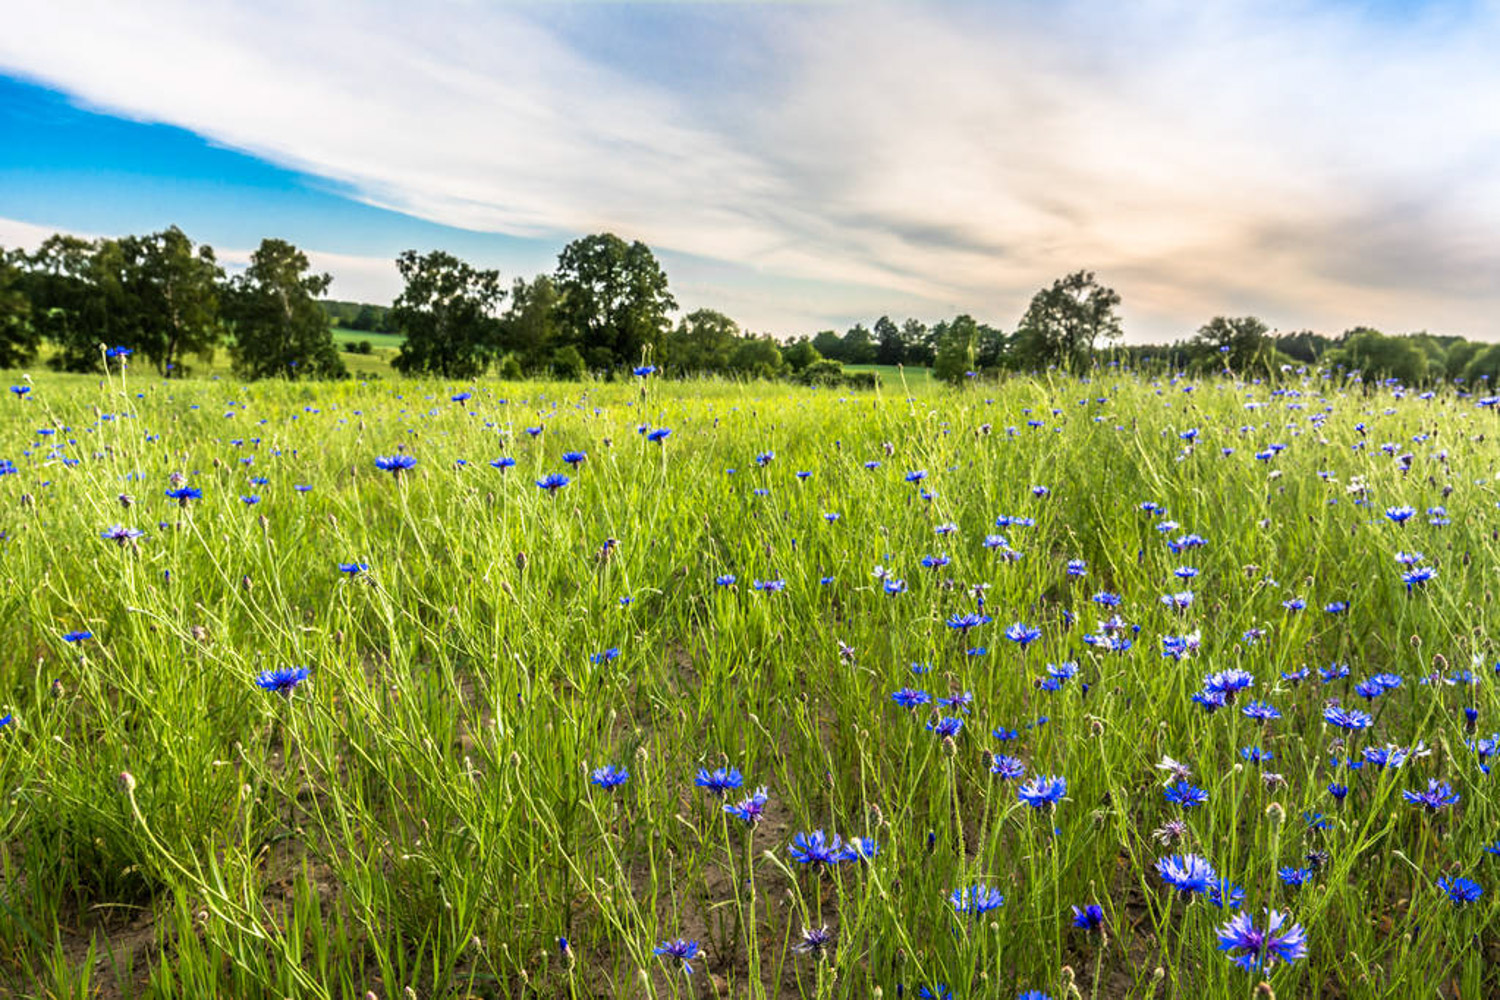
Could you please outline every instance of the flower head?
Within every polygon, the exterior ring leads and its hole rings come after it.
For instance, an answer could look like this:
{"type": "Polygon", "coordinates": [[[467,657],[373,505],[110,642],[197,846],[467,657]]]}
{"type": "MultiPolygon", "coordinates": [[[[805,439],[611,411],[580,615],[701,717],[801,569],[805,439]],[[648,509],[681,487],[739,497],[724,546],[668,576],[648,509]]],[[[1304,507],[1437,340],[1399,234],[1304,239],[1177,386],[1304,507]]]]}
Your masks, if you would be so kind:
{"type": "Polygon", "coordinates": [[[1290,915],[1269,909],[1264,930],[1257,928],[1249,914],[1241,913],[1233,917],[1218,930],[1219,949],[1231,952],[1230,959],[1244,970],[1256,972],[1268,971],[1279,962],[1293,962],[1306,956],[1306,934],[1300,924],[1288,926],[1290,915]]]}

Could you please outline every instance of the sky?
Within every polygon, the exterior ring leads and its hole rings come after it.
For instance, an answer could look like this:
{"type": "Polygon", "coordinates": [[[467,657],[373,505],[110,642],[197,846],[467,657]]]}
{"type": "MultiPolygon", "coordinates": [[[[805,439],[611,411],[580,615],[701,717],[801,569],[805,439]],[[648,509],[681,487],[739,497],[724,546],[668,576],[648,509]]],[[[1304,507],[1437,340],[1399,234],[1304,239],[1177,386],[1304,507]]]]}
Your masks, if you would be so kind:
{"type": "Polygon", "coordinates": [[[662,260],[681,308],[717,307],[749,329],[787,337],[889,316],[933,321],[964,312],[1009,331],[1039,287],[1081,268],[1121,293],[1127,341],[1181,339],[1215,315],[1257,314],[1275,329],[1335,333],[1357,325],[1500,340],[1500,26],[1500,1],[1411,3],[1340,0],[913,2],[664,3],[329,0],[110,0],[48,0],[11,11],[0,39],[0,245],[29,245],[55,230],[91,236],[155,231],[173,223],[239,265],[264,236],[291,240],[334,277],[332,297],[385,303],[401,288],[393,259],[404,249],[445,249],[510,278],[550,271],[567,241],[604,230],[648,243],[662,260]]]}

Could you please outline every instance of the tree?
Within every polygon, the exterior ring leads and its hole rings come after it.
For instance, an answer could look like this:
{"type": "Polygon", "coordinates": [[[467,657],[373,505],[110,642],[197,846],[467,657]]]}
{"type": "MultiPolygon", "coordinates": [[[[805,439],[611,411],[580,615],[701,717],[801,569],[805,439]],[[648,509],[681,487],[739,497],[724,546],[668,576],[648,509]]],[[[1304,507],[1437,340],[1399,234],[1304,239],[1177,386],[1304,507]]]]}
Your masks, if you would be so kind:
{"type": "Polygon", "coordinates": [[[1227,367],[1234,371],[1244,372],[1256,367],[1264,367],[1270,360],[1273,349],[1267,336],[1268,328],[1264,322],[1253,316],[1232,318],[1217,316],[1198,329],[1192,341],[1193,348],[1210,366],[1227,367]]]}
{"type": "Polygon", "coordinates": [[[1387,336],[1372,328],[1360,327],[1347,331],[1341,338],[1338,347],[1326,354],[1322,360],[1324,364],[1343,367],[1351,372],[1358,371],[1363,381],[1370,382],[1391,378],[1406,384],[1415,384],[1425,379],[1428,372],[1428,359],[1423,350],[1409,338],[1387,336]]]}
{"type": "Polygon", "coordinates": [[[800,373],[811,365],[824,359],[806,336],[797,338],[781,350],[783,360],[792,371],[800,373]]]}
{"type": "Polygon", "coordinates": [[[669,290],[667,277],[648,246],[639,241],[628,244],[612,232],[584,237],[570,243],[559,256],[555,279],[560,296],[559,315],[566,335],[594,363],[633,364],[658,347],[670,326],[669,314],[677,305],[669,290]]]}
{"type": "Polygon", "coordinates": [[[834,330],[824,330],[816,334],[811,341],[812,346],[824,359],[842,361],[846,360],[843,338],[834,330]]]}
{"type": "Polygon", "coordinates": [[[223,309],[233,329],[234,341],[231,351],[235,373],[245,378],[342,378],[348,374],[334,344],[327,315],[316,300],[325,294],[333,279],[327,274],[312,274],[307,256],[287,241],[265,238],[251,257],[248,269],[230,283],[223,309]]]}
{"type": "Polygon", "coordinates": [[[1460,378],[1464,376],[1470,364],[1486,346],[1482,343],[1463,339],[1450,346],[1445,356],[1443,364],[1444,375],[1449,379],[1460,378]]]}
{"type": "Polygon", "coordinates": [[[54,234],[25,259],[24,287],[30,302],[33,328],[56,348],[48,364],[60,371],[91,372],[101,370],[104,362],[102,344],[134,347],[134,332],[125,313],[120,277],[123,266],[117,241],[91,242],[77,237],[54,234]]]}
{"type": "Polygon", "coordinates": [[[741,336],[739,325],[728,316],[710,309],[699,309],[683,318],[676,329],[667,339],[663,353],[663,363],[677,372],[699,374],[723,373],[729,370],[731,361],[741,336]]]}
{"type": "Polygon", "coordinates": [[[25,289],[25,255],[19,251],[8,251],[0,246],[0,368],[17,368],[27,365],[35,358],[40,342],[40,334],[32,322],[31,303],[25,289]]]}
{"type": "Polygon", "coordinates": [[[905,345],[901,330],[889,316],[882,316],[874,323],[873,332],[877,347],[875,362],[882,365],[900,365],[905,359],[905,345]]]}
{"type": "Polygon", "coordinates": [[[556,285],[549,275],[538,275],[529,283],[519,277],[513,283],[509,307],[501,318],[499,341],[502,350],[512,352],[518,364],[526,371],[547,367],[557,345],[563,338],[558,312],[560,297],[556,285]]]}
{"type": "Polygon", "coordinates": [[[435,374],[447,378],[472,378],[483,372],[497,351],[498,323],[494,313],[505,295],[497,270],[480,270],[441,250],[420,255],[414,250],[406,250],[397,260],[397,266],[406,286],[391,307],[390,318],[406,336],[392,365],[402,374],[435,374]]]}
{"type": "Polygon", "coordinates": [[[974,363],[977,368],[983,369],[1000,367],[1006,360],[1008,339],[1002,331],[985,323],[979,323],[976,327],[975,358],[974,363]]]}
{"type": "Polygon", "coordinates": [[[1019,359],[1035,368],[1056,365],[1081,371],[1087,368],[1096,345],[1101,341],[1112,341],[1121,335],[1121,322],[1116,310],[1121,298],[1114,290],[1097,283],[1092,272],[1077,271],[1057,281],[1034,296],[1017,329],[1016,348],[1019,359]]]}
{"type": "Polygon", "coordinates": [[[933,376],[950,384],[959,384],[974,369],[978,336],[978,326],[972,318],[966,314],[957,317],[950,323],[940,324],[943,329],[935,357],[933,376]]]}
{"type": "Polygon", "coordinates": [[[191,353],[207,363],[222,337],[219,294],[224,275],[210,246],[196,245],[175,225],[161,232],[141,237],[131,236],[118,240],[119,261],[114,262],[112,241],[104,241],[97,254],[102,271],[114,273],[124,294],[121,300],[136,345],[165,377],[184,375],[182,361],[191,353]]]}
{"type": "Polygon", "coordinates": [[[921,366],[932,366],[935,356],[935,343],[926,325],[916,318],[909,318],[902,324],[901,335],[904,347],[903,354],[905,364],[921,366]]]}
{"type": "Polygon", "coordinates": [[[783,362],[780,350],[774,340],[768,336],[749,336],[740,340],[730,360],[730,369],[737,374],[753,378],[769,379],[774,378],[782,372],[783,362]]]}
{"type": "Polygon", "coordinates": [[[843,339],[843,360],[849,364],[871,364],[876,360],[878,349],[870,331],[861,324],[857,324],[847,331],[843,339]]]}

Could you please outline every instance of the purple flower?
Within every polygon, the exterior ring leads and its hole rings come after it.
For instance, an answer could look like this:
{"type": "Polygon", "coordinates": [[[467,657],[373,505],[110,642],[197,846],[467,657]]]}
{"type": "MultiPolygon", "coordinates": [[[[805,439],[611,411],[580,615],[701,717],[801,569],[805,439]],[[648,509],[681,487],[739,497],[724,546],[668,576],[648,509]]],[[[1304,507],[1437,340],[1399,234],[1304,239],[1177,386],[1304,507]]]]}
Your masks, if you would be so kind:
{"type": "Polygon", "coordinates": [[[1293,962],[1306,956],[1306,934],[1301,925],[1287,926],[1291,915],[1269,909],[1264,930],[1257,929],[1249,914],[1241,913],[1230,919],[1218,932],[1220,950],[1228,951],[1233,962],[1245,970],[1255,972],[1268,971],[1279,962],[1293,962]]]}

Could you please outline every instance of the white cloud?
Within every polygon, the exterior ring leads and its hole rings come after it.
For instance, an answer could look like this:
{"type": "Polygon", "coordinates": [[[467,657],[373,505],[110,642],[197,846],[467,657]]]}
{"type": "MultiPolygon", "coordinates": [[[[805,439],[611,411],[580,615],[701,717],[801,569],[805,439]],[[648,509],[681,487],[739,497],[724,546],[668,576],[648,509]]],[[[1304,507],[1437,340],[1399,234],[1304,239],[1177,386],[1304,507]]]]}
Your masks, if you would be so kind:
{"type": "MultiPolygon", "coordinates": [[[[711,264],[674,271],[685,305],[724,301],[748,326],[807,329],[890,310],[965,310],[1010,326],[1034,289],[1068,270],[1089,266],[1121,291],[1135,338],[1181,335],[1218,311],[1256,311],[1284,329],[1308,325],[1336,330],[1359,322],[1500,336],[1500,70],[1491,55],[1500,20],[1489,6],[1382,22],[1355,5],[1280,3],[1072,3],[1003,8],[940,5],[735,8],[733,15],[656,9],[652,31],[691,22],[691,52],[648,73],[628,58],[631,42],[595,38],[557,9],[448,1],[410,5],[272,0],[248,6],[163,0],[132,4],[55,0],[17,12],[0,38],[0,62],[114,112],[180,125],[228,145],[346,183],[367,200],[451,225],[557,239],[607,228],[684,255],[734,263],[760,282],[715,282],[711,264]],[[821,296],[788,278],[827,283],[821,296]]],[[[320,266],[373,283],[372,262],[320,266]]]]}

